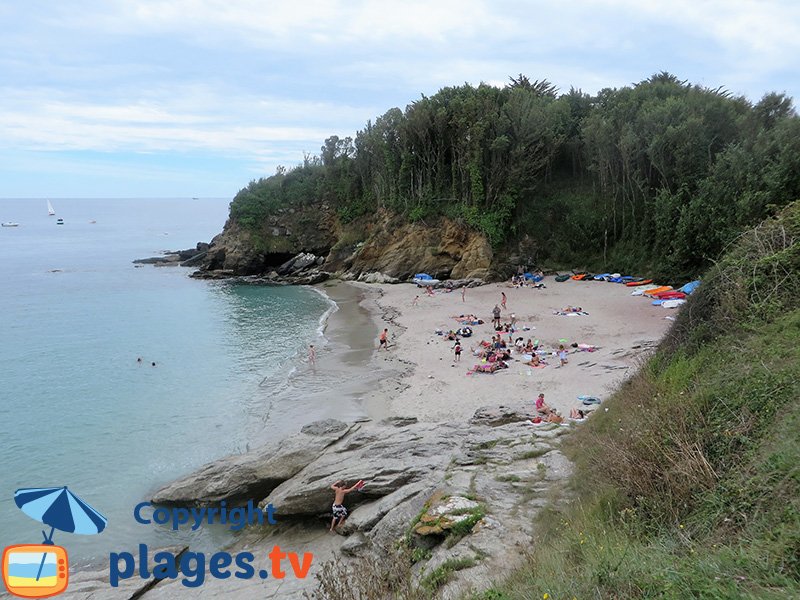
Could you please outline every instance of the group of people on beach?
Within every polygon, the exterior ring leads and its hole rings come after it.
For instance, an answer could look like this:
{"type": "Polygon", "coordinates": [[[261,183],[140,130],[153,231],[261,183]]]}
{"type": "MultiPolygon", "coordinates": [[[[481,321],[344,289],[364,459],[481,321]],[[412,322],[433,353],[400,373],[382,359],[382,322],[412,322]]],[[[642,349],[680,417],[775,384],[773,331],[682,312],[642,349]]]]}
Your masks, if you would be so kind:
{"type": "MultiPolygon", "coordinates": [[[[542,349],[539,341],[517,335],[520,331],[515,314],[511,313],[508,321],[503,323],[503,312],[508,310],[508,297],[502,290],[500,300],[492,310],[492,326],[495,332],[489,340],[481,340],[476,347],[469,347],[472,355],[483,362],[474,366],[467,374],[478,372],[489,374],[508,367],[514,353],[522,356],[524,365],[536,368],[547,366],[547,356],[557,355],[560,368],[568,365],[568,351],[565,343],[560,343],[555,351],[542,349]]],[[[462,338],[473,335],[472,327],[485,323],[475,314],[470,313],[453,316],[462,327],[445,332],[436,330],[446,340],[452,343],[453,363],[460,362],[463,351],[462,338]]],[[[365,483],[361,480],[349,487],[344,482],[338,481],[331,485],[334,494],[330,532],[334,532],[345,524],[348,512],[344,505],[345,496],[352,491],[361,491],[365,483]]],[[[531,419],[531,423],[563,423],[565,418],[546,403],[544,393],[540,393],[535,401],[535,416],[531,419]]],[[[389,350],[389,330],[385,327],[378,336],[378,349],[389,350]]],[[[579,420],[586,419],[590,412],[582,408],[571,408],[568,419],[579,420]]],[[[573,351],[593,351],[597,349],[594,345],[571,343],[573,351]]],[[[522,273],[511,279],[514,286],[529,285],[529,281],[522,273]]],[[[582,312],[583,308],[570,305],[562,309],[562,313],[582,312]]],[[[313,366],[316,359],[316,352],[312,344],[309,349],[309,360],[313,366]]],[[[414,307],[418,306],[421,298],[417,294],[410,303],[414,307]]],[[[432,286],[426,286],[425,293],[432,297],[434,293],[432,286]]],[[[465,288],[462,287],[461,298],[465,302],[465,288]]]]}
{"type": "MultiPolygon", "coordinates": [[[[535,401],[535,408],[537,415],[530,421],[533,423],[547,422],[552,423],[564,423],[564,418],[556,410],[548,405],[545,401],[544,393],[540,393],[535,401]]],[[[573,420],[583,420],[588,416],[589,412],[584,409],[571,408],[569,418],[573,420]]]]}

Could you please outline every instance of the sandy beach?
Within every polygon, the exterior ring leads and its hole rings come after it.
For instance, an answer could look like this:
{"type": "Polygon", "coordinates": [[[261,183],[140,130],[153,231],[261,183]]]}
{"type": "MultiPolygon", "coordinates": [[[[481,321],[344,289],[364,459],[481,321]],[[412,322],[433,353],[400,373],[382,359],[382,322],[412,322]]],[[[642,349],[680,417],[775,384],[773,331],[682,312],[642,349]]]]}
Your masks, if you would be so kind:
{"type": "MultiPolygon", "coordinates": [[[[505,283],[496,283],[466,290],[464,302],[460,290],[449,292],[437,289],[432,297],[413,284],[382,285],[352,284],[365,290],[369,297],[361,303],[389,330],[390,350],[376,352],[377,363],[403,369],[405,374],[399,381],[385,381],[380,389],[365,398],[370,414],[417,417],[421,421],[467,421],[479,407],[492,404],[533,402],[539,393],[544,393],[546,402],[564,415],[573,407],[581,406],[577,396],[587,395],[605,399],[619,383],[632,374],[644,354],[658,342],[672,322],[665,318],[675,312],[651,304],[646,298],[631,295],[633,289],[620,284],[576,281],[556,282],[548,276],[545,289],[515,288],[505,283]],[[540,348],[555,353],[562,342],[569,350],[567,366],[561,367],[557,356],[549,356],[545,368],[534,368],[524,365],[520,355],[515,353],[508,369],[492,374],[466,374],[480,359],[473,357],[470,349],[495,334],[491,324],[493,307],[500,304],[503,291],[507,297],[507,308],[502,311],[501,322],[508,322],[514,313],[519,328],[531,328],[514,334],[514,338],[539,340],[540,348]],[[460,363],[455,362],[451,342],[435,332],[455,330],[461,326],[454,316],[473,313],[486,323],[472,327],[474,335],[462,341],[463,351],[460,363]],[[567,316],[553,314],[566,306],[581,307],[587,315],[567,316]],[[573,343],[595,345],[595,352],[580,352],[569,346],[573,343]]],[[[376,348],[380,327],[374,335],[376,348]]]]}

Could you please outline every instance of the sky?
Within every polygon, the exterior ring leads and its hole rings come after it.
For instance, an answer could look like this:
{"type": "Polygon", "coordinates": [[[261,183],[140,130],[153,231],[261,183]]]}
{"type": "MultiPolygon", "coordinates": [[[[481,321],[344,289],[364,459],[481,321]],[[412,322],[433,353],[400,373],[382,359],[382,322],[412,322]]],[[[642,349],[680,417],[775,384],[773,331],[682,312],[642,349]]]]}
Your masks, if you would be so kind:
{"type": "Polygon", "coordinates": [[[0,0],[0,197],[232,197],[251,180],[272,175],[278,165],[293,166],[303,161],[304,153],[316,154],[329,135],[353,136],[372,118],[450,85],[486,83],[501,86],[520,73],[533,79],[547,79],[565,93],[572,86],[592,95],[602,88],[630,85],[662,71],[710,88],[721,87],[754,102],[772,90],[800,98],[800,3],[795,0],[574,0],[570,1],[460,0],[423,1],[309,0],[291,2],[259,0],[0,0]]]}

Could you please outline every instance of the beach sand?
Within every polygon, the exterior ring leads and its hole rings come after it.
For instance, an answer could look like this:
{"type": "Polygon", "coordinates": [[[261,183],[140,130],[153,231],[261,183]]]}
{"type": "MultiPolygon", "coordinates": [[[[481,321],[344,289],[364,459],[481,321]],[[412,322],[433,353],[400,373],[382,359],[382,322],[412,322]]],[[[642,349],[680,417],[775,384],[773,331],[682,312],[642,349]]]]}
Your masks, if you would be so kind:
{"type": "Polygon", "coordinates": [[[533,402],[539,393],[544,393],[546,402],[566,416],[573,407],[583,407],[576,397],[586,395],[606,399],[620,382],[632,375],[646,353],[656,345],[671,324],[667,317],[675,312],[651,305],[649,299],[631,295],[632,288],[613,283],[571,281],[558,283],[548,276],[545,289],[516,288],[500,283],[467,289],[463,303],[460,289],[448,293],[438,289],[432,298],[412,284],[380,285],[354,284],[370,294],[362,303],[380,322],[374,333],[374,345],[382,326],[389,327],[391,349],[376,351],[376,363],[382,367],[391,366],[406,374],[398,380],[385,381],[381,388],[364,399],[371,412],[397,416],[413,416],[423,421],[468,421],[481,406],[533,402]],[[501,300],[501,291],[507,295],[507,309],[502,311],[501,322],[510,322],[512,312],[516,315],[518,327],[531,327],[512,336],[540,341],[540,349],[556,352],[562,339],[568,351],[568,364],[561,367],[557,356],[548,356],[546,368],[534,368],[524,365],[520,354],[514,353],[509,368],[493,374],[466,374],[480,360],[472,356],[470,349],[495,334],[491,324],[492,310],[501,300]],[[462,340],[463,350],[460,363],[454,362],[453,343],[435,333],[437,329],[445,331],[461,327],[453,315],[475,314],[486,323],[472,327],[473,337],[462,340]],[[570,305],[580,307],[588,314],[580,316],[557,316],[553,312],[570,305]],[[598,346],[595,352],[578,352],[569,346],[572,342],[598,346]],[[413,307],[414,296],[419,296],[418,305],[413,307]]]}

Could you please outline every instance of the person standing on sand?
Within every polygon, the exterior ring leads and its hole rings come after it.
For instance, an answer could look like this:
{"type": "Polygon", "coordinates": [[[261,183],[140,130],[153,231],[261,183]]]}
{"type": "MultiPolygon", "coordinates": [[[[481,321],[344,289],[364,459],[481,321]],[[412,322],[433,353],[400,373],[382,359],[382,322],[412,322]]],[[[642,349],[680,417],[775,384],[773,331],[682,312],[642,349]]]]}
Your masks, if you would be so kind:
{"type": "Polygon", "coordinates": [[[462,286],[461,291],[462,302],[465,302],[465,298],[466,286],[462,286]]]}
{"type": "Polygon", "coordinates": [[[564,367],[567,363],[567,353],[563,344],[559,346],[559,349],[558,354],[560,361],[560,366],[564,367]]]}
{"type": "Polygon", "coordinates": [[[501,297],[502,297],[501,301],[501,305],[504,310],[506,309],[507,298],[505,293],[503,292],[501,292],[501,297]]]}
{"type": "Polygon", "coordinates": [[[345,495],[355,490],[359,490],[363,487],[364,483],[361,479],[350,488],[346,488],[344,483],[340,480],[332,484],[331,488],[335,493],[332,509],[333,516],[330,528],[331,533],[335,533],[335,528],[344,524],[348,516],[347,510],[343,504],[345,495]]]}
{"type": "Polygon", "coordinates": [[[417,306],[418,304],[419,299],[419,295],[416,295],[412,302],[412,306],[417,306]]]}
{"type": "Polygon", "coordinates": [[[308,355],[309,361],[312,366],[315,366],[316,355],[316,351],[313,344],[310,344],[309,349],[308,355]]]}
{"type": "Polygon", "coordinates": [[[493,310],[493,326],[496,328],[500,327],[500,322],[501,310],[499,306],[497,305],[496,304],[493,310]]]}
{"type": "Polygon", "coordinates": [[[388,330],[386,327],[380,335],[379,340],[379,351],[381,347],[382,347],[386,349],[388,352],[388,330]]]}
{"type": "Polygon", "coordinates": [[[453,345],[454,353],[454,361],[456,362],[460,362],[461,353],[462,349],[461,344],[459,340],[456,340],[454,347],[453,345]]]}

